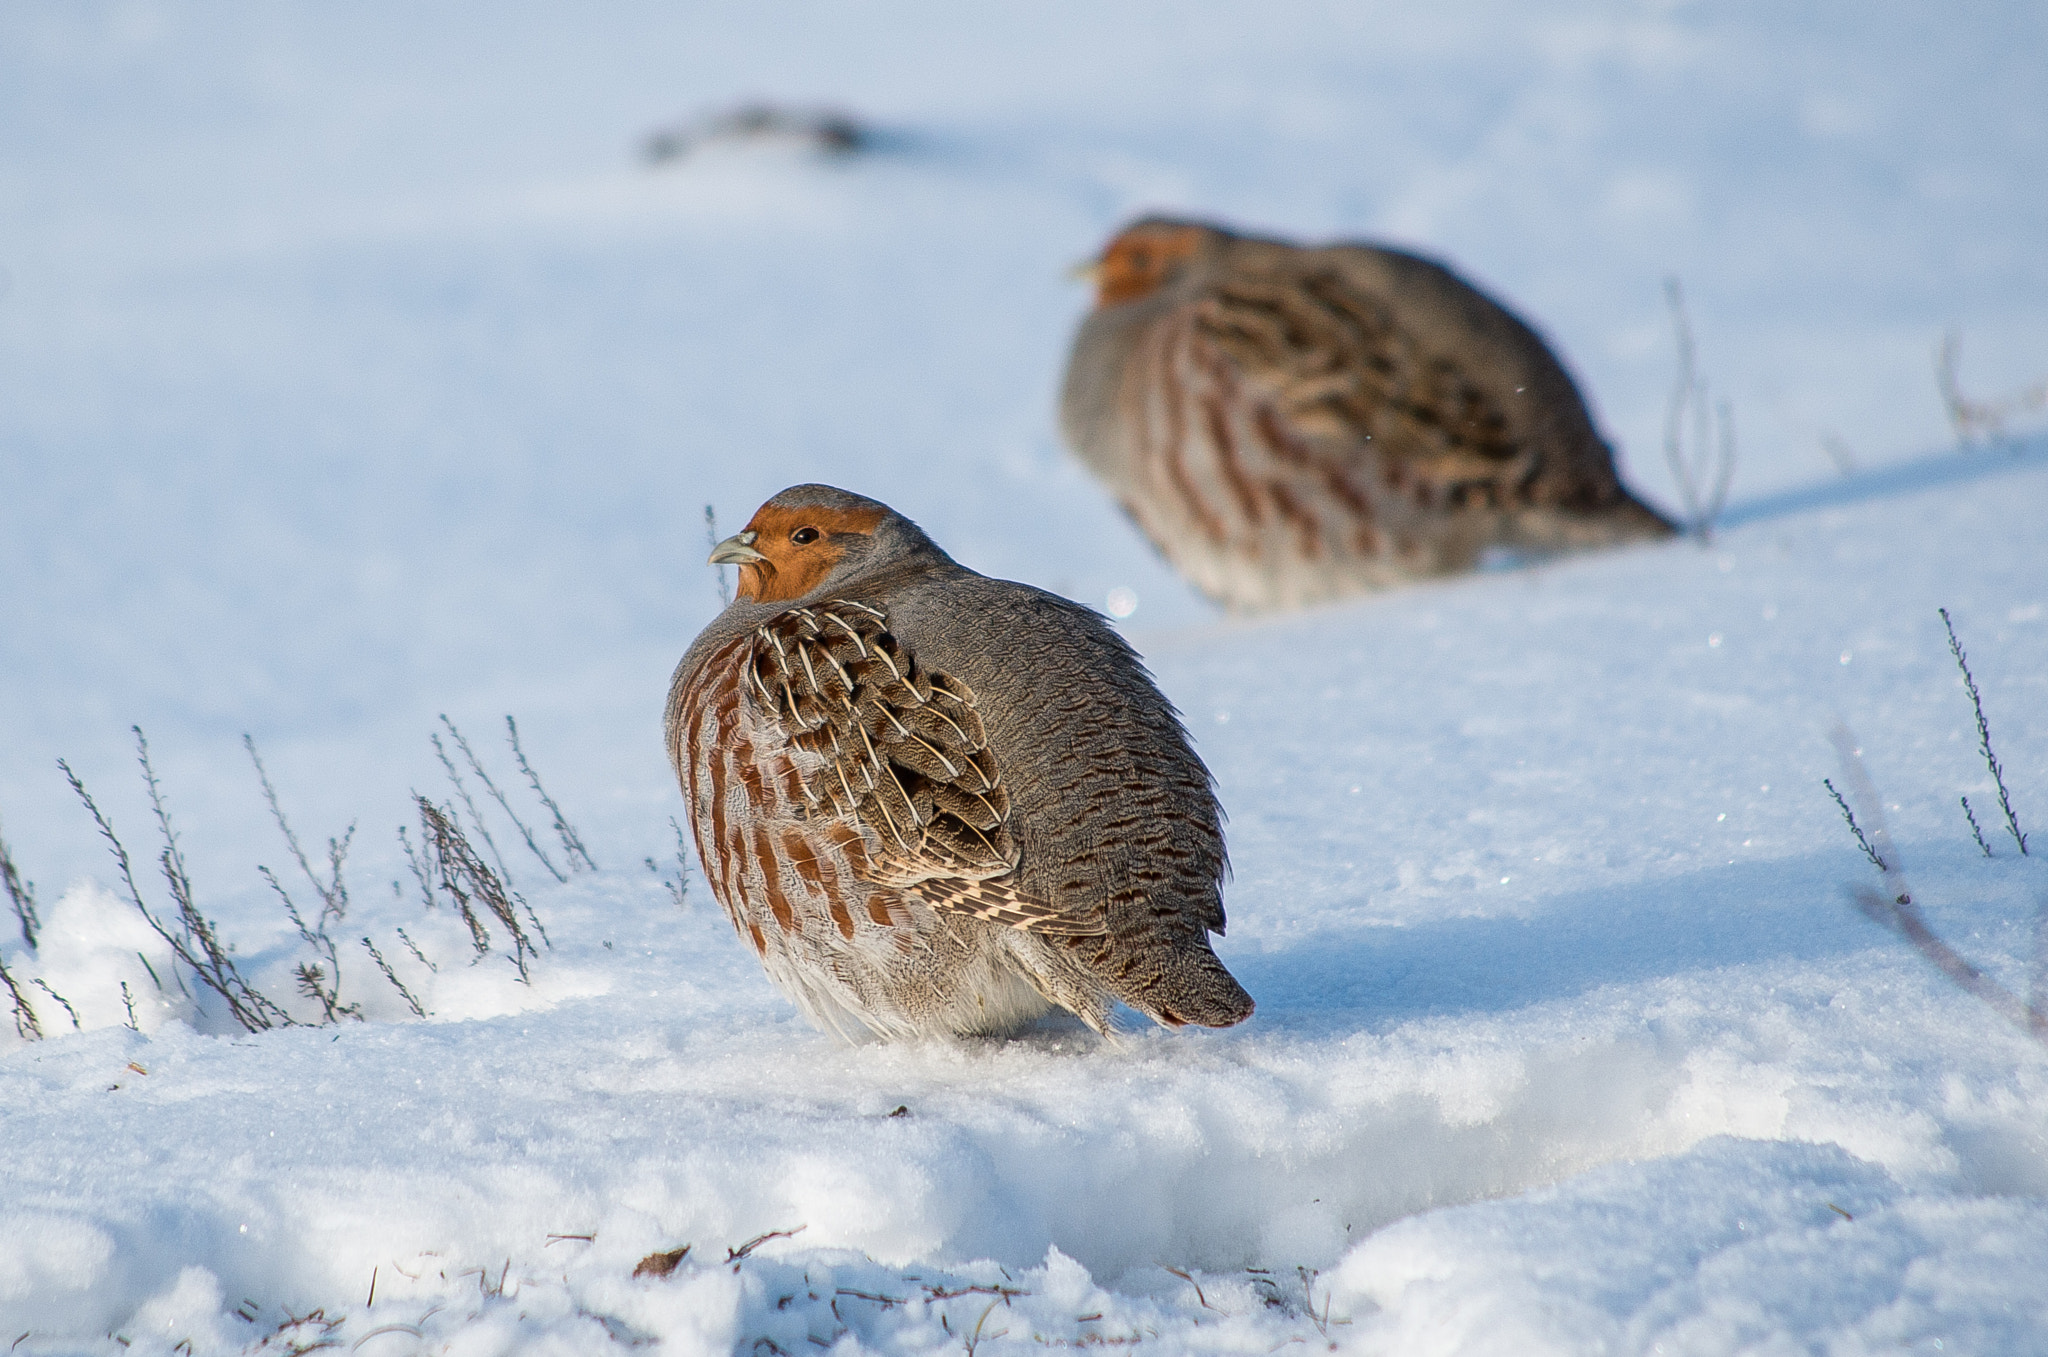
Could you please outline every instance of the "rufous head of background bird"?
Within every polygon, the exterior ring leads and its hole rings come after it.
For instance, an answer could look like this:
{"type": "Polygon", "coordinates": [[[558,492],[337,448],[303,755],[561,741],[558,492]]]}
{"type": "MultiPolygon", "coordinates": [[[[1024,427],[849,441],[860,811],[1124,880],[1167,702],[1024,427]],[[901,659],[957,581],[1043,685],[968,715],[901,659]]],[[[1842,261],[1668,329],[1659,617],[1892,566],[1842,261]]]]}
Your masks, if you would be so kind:
{"type": "Polygon", "coordinates": [[[1097,259],[1081,267],[1078,273],[1095,283],[1097,306],[1110,306],[1143,299],[1174,283],[1219,248],[1228,237],[1221,231],[1207,225],[1160,217],[1140,219],[1114,236],[1097,259]]]}
{"type": "Polygon", "coordinates": [[[762,603],[794,602],[882,567],[929,557],[943,562],[948,559],[915,524],[878,501],[829,486],[810,484],[787,488],[761,505],[743,531],[716,544],[708,559],[710,564],[733,564],[739,568],[737,599],[762,603]]]}

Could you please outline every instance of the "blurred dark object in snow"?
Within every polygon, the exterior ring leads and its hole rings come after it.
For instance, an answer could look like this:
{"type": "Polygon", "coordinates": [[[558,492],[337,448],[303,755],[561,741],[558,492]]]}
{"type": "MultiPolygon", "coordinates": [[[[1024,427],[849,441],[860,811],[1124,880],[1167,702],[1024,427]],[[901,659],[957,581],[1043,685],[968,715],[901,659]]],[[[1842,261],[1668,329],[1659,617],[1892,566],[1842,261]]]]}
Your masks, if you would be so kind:
{"type": "Polygon", "coordinates": [[[643,143],[643,155],[653,166],[685,157],[702,147],[721,144],[789,147],[812,150],[831,156],[849,155],[872,146],[872,132],[851,115],[830,109],[797,107],[756,100],[651,133],[643,143]]]}

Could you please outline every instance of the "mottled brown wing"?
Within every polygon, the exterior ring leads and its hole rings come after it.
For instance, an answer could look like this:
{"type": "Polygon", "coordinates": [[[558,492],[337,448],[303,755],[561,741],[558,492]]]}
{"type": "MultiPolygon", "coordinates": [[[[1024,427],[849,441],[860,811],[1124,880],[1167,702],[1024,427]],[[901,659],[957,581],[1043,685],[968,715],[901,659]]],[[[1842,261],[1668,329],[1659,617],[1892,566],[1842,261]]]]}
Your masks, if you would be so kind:
{"type": "Polygon", "coordinates": [[[1390,470],[1452,492],[1459,486],[1494,483],[1518,470],[1518,450],[1506,411],[1454,355],[1433,351],[1402,323],[1393,308],[1348,281],[1334,269],[1243,274],[1220,284],[1192,305],[1192,338],[1228,360],[1249,396],[1271,410],[1277,441],[1326,456],[1370,443],[1390,470]]]}
{"type": "Polygon", "coordinates": [[[926,672],[888,628],[885,613],[862,603],[835,600],[812,607],[790,609],[757,628],[744,679],[750,701],[786,734],[804,788],[807,817],[835,819],[857,828],[869,842],[864,878],[916,894],[935,908],[1054,936],[1089,936],[1106,931],[1102,918],[1071,915],[1000,880],[1017,868],[1020,853],[1009,826],[1010,802],[969,686],[943,672],[926,672]]]}

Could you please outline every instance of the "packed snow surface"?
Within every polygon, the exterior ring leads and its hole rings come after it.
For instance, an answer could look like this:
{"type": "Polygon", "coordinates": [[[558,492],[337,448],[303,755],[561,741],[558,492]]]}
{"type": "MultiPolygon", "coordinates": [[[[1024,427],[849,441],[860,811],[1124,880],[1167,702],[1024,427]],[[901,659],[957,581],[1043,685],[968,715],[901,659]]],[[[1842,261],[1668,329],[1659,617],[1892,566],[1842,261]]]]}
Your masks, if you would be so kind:
{"type": "Polygon", "coordinates": [[[2048,902],[2048,438],[2018,398],[2001,435],[1954,447],[1931,357],[1952,330],[1965,394],[1995,404],[2048,374],[2048,17],[2033,6],[1471,4],[951,6],[15,5],[0,19],[0,826],[38,905],[36,946],[0,911],[0,954],[43,1038],[0,1019],[0,1339],[22,1354],[1035,1352],[1066,1346],[1193,1352],[2048,1353],[2048,1050],[1856,909],[1850,890],[1880,885],[1820,780],[1854,791],[1829,736],[1846,729],[1927,924],[1997,986],[2026,998],[2048,902]],[[811,479],[891,501],[969,565],[1112,607],[1187,720],[1232,817],[1227,962],[1260,1003],[1241,1029],[1097,1037],[1056,1021],[1013,1041],[844,1046],[801,1023],[678,855],[658,723],[669,667],[717,605],[702,506],[729,532],[769,493],[811,479]],[[1286,618],[1225,621],[1176,581],[1056,443],[1051,391],[1082,296],[1061,272],[1143,209],[1188,211],[1300,236],[1374,236],[1445,257],[1536,320],[1580,375],[1635,484],[1676,508],[1660,448],[1674,361],[1663,279],[1682,277],[1705,371],[1740,433],[1735,497],[1714,538],[1500,569],[1286,618]],[[174,917],[130,725],[140,725],[195,896],[245,979],[298,1024],[247,1033],[153,931],[55,761],[63,756],[128,851],[144,903],[174,917]],[[395,830],[421,848],[415,789],[471,818],[427,738],[437,733],[521,899],[476,942],[443,889],[425,898],[395,830]],[[649,166],[643,137],[761,96],[853,112],[874,134],[856,155],[727,142],[649,166]],[[352,823],[333,957],[315,957],[259,864],[318,931],[331,850],[352,823]],[[2027,856],[2009,828],[1938,608],[1966,646],[2027,856]],[[504,713],[598,870],[579,870],[505,740],[504,713]],[[355,1013],[329,1025],[293,970],[315,960],[355,1013]],[[265,802],[246,732],[307,857],[303,870],[265,802]],[[532,849],[455,742],[456,729],[534,836],[532,849]]]}

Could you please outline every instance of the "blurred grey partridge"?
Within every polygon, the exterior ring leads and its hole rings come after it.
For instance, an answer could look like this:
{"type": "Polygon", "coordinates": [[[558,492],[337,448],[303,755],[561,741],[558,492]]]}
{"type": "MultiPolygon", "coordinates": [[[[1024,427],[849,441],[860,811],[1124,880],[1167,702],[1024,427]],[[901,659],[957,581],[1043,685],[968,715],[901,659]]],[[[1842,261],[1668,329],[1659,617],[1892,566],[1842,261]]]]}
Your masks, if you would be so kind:
{"type": "Polygon", "coordinates": [[[1472,567],[1489,547],[1552,551],[1668,536],[1674,525],[1628,493],[1572,379],[1531,328],[1443,266],[1396,250],[1353,244],[1307,248],[1175,219],[1146,218],[1119,233],[1091,268],[1098,302],[1075,338],[1064,380],[1061,418],[1068,441],[1181,574],[1214,599],[1237,612],[1287,608],[1472,567]]]}
{"type": "Polygon", "coordinates": [[[1117,1000],[1167,1026],[1237,1024],[1254,1004],[1209,948],[1225,924],[1219,889],[1227,860],[1210,776],[1137,656],[1094,612],[1038,589],[982,576],[955,563],[914,524],[880,503],[827,486],[803,485],[778,493],[709,559],[739,566],[738,597],[698,637],[677,667],[667,706],[666,735],[709,886],[773,980],[818,1024],[847,1036],[1004,1033],[1062,1006],[1105,1033],[1117,1000]]]}

